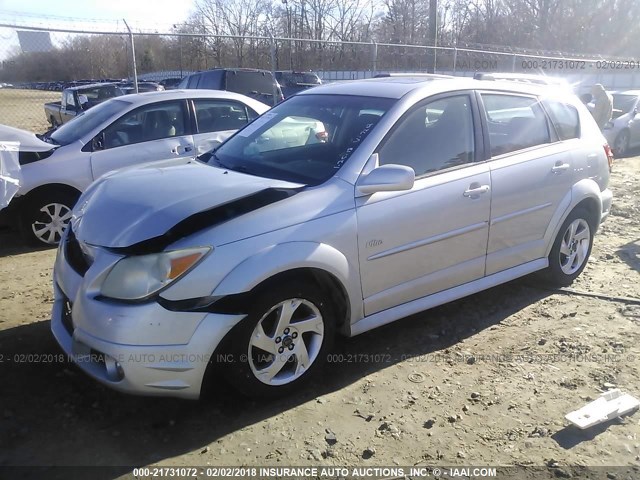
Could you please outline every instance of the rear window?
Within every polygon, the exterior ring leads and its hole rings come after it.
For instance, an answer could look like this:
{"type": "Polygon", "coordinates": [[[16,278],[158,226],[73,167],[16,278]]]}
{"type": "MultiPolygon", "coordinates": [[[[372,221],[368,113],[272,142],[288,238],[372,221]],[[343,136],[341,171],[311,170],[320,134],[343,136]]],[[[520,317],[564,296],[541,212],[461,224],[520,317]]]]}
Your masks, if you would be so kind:
{"type": "Polygon", "coordinates": [[[574,138],[579,138],[580,134],[580,129],[579,116],[577,110],[572,106],[561,102],[550,100],[545,100],[544,103],[547,108],[550,117],[560,140],[568,140],[574,138]]]}
{"type": "Polygon", "coordinates": [[[316,74],[310,73],[284,73],[281,78],[285,86],[312,85],[318,85],[322,83],[319,78],[316,74]]]}

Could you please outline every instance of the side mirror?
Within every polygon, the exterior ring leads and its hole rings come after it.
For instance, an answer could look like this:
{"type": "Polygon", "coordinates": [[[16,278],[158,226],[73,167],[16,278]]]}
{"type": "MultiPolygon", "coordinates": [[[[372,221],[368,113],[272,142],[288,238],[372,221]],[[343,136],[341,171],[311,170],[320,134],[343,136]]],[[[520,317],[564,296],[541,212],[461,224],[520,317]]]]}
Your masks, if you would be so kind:
{"type": "Polygon", "coordinates": [[[409,190],[413,187],[415,180],[415,173],[413,169],[407,166],[392,164],[388,164],[376,168],[366,174],[361,175],[356,184],[357,190],[362,194],[367,195],[383,191],[400,191],[409,190]]]}

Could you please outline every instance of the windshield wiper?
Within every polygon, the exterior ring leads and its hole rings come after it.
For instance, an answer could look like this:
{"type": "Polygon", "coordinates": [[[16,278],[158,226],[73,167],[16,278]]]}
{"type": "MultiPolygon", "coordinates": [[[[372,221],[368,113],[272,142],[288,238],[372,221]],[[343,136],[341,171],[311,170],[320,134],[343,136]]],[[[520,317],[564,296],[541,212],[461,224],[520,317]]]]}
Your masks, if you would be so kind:
{"type": "Polygon", "coordinates": [[[54,139],[48,134],[36,134],[36,137],[41,140],[47,143],[49,143],[58,146],[61,144],[54,139]]]}
{"type": "Polygon", "coordinates": [[[233,167],[230,167],[224,164],[214,152],[210,152],[211,156],[209,160],[213,159],[217,165],[221,168],[226,170],[249,174],[250,175],[255,175],[252,170],[247,167],[242,165],[238,165],[233,167]]]}

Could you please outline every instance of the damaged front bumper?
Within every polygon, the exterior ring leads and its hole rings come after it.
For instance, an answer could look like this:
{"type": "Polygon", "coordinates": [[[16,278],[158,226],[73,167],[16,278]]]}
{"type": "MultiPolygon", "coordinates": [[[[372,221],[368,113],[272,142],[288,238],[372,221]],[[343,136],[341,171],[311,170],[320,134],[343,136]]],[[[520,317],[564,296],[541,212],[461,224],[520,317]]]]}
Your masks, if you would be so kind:
{"type": "Polygon", "coordinates": [[[54,272],[54,302],[51,321],[52,333],[70,360],[91,377],[114,389],[134,394],[177,397],[195,399],[199,397],[205,372],[218,345],[225,336],[245,316],[210,313],[176,312],[167,310],[155,301],[133,304],[102,299],[95,295],[95,284],[104,266],[92,265],[82,277],[67,261],[64,240],[59,249],[54,272]]]}

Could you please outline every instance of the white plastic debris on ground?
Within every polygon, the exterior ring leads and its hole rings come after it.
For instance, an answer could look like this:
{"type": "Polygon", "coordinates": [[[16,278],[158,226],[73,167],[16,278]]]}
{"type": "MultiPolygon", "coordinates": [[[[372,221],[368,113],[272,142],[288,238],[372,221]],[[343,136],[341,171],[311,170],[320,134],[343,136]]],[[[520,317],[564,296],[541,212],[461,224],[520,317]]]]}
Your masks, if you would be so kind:
{"type": "Polygon", "coordinates": [[[0,210],[6,207],[14,196],[18,191],[22,181],[21,170],[19,160],[19,142],[0,142],[0,210]]]}
{"type": "Polygon", "coordinates": [[[601,394],[599,398],[581,408],[566,415],[565,418],[581,429],[585,429],[593,426],[613,419],[634,411],[640,407],[640,401],[628,394],[624,393],[618,389],[613,389],[601,394]]]}

